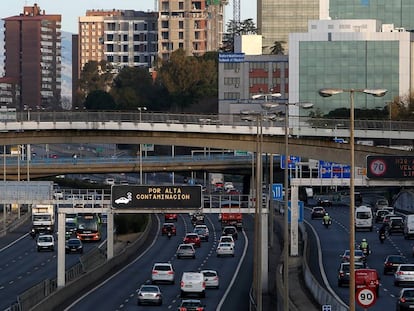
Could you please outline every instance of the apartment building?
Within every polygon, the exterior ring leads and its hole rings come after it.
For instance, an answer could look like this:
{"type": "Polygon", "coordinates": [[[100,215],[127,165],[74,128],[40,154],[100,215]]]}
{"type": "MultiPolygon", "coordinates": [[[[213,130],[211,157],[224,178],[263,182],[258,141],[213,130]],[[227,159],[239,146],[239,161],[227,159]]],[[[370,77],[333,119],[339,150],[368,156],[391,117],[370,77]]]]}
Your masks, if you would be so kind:
{"type": "Polygon", "coordinates": [[[18,15],[4,18],[5,32],[5,53],[4,70],[5,74],[0,83],[7,84],[2,86],[1,102],[12,106],[18,110],[31,109],[52,109],[60,104],[61,92],[61,15],[49,15],[37,5],[33,6],[24,6],[22,13],[18,15]]]}
{"type": "Polygon", "coordinates": [[[200,56],[209,51],[216,51],[221,47],[223,35],[224,21],[224,5],[229,2],[226,0],[158,0],[159,17],[158,22],[159,35],[158,38],[158,54],[160,60],[168,60],[172,52],[178,49],[184,49],[187,56],[200,56]]]}

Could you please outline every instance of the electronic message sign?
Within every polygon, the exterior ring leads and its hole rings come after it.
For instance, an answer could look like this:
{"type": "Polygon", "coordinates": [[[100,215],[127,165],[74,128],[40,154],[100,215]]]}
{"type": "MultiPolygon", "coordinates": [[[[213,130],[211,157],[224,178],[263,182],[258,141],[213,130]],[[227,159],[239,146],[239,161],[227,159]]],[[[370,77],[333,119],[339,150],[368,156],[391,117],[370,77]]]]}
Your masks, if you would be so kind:
{"type": "Polygon", "coordinates": [[[202,208],[202,187],[199,185],[195,186],[169,185],[171,186],[144,185],[146,186],[138,185],[114,185],[111,189],[111,197],[112,207],[118,209],[189,209],[202,208]]]}
{"type": "Polygon", "coordinates": [[[373,179],[386,179],[390,178],[395,179],[414,179],[414,156],[368,156],[366,165],[367,169],[367,177],[373,179]]]}

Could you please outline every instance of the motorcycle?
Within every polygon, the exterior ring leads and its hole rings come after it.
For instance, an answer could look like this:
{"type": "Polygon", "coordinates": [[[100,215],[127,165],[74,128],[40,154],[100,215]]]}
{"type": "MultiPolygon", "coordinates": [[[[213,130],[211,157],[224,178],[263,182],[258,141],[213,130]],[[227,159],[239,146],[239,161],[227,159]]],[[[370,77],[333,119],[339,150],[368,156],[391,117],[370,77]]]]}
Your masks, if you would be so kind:
{"type": "Polygon", "coordinates": [[[371,252],[368,247],[361,247],[359,244],[359,249],[362,250],[363,253],[366,258],[371,252]]]}
{"type": "Polygon", "coordinates": [[[30,232],[30,237],[31,235],[32,239],[35,239],[36,235],[35,229],[34,231],[33,228],[30,232]]]}
{"type": "Polygon", "coordinates": [[[386,238],[386,237],[385,233],[380,233],[379,236],[380,243],[383,244],[386,238]]]}
{"type": "Polygon", "coordinates": [[[326,228],[330,228],[329,227],[332,223],[331,219],[327,220],[323,220],[323,223],[326,228]]]}
{"type": "Polygon", "coordinates": [[[171,239],[172,233],[169,231],[167,234],[168,239],[171,239]]]}

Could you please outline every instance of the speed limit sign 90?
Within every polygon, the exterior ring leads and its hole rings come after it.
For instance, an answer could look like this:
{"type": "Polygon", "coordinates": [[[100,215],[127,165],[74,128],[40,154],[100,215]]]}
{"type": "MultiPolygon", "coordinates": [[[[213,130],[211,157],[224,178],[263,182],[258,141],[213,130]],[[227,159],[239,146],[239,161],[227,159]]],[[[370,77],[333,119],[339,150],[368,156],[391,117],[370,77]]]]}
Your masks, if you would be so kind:
{"type": "Polygon", "coordinates": [[[376,300],[375,292],[372,289],[368,288],[362,288],[357,290],[357,301],[360,306],[364,308],[366,308],[370,307],[375,304],[376,300]]]}

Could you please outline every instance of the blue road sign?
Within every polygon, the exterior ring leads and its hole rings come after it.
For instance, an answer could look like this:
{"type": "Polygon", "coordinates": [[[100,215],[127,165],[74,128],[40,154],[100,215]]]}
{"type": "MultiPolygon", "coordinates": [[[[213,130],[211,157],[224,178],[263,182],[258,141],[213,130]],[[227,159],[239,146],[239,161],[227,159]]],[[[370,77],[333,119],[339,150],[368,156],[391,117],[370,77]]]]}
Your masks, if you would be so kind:
{"type": "MultiPolygon", "coordinates": [[[[296,168],[296,164],[300,162],[301,161],[301,157],[297,156],[294,156],[290,155],[288,161],[288,168],[290,169],[294,169],[296,168]]],[[[281,169],[285,169],[285,156],[283,155],[281,155],[280,160],[280,165],[281,169]]]]}
{"type": "Polygon", "coordinates": [[[281,184],[272,184],[272,196],[273,200],[282,199],[283,197],[283,185],[281,184]]]}
{"type": "Polygon", "coordinates": [[[350,166],[348,165],[336,164],[338,163],[323,161],[319,161],[319,178],[350,178],[350,166]]]}
{"type": "MultiPolygon", "coordinates": [[[[298,201],[298,223],[302,223],[303,222],[304,212],[304,202],[302,201],[298,201]]],[[[291,221],[291,201],[289,201],[288,204],[288,222],[290,225],[291,221]]]]}

